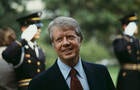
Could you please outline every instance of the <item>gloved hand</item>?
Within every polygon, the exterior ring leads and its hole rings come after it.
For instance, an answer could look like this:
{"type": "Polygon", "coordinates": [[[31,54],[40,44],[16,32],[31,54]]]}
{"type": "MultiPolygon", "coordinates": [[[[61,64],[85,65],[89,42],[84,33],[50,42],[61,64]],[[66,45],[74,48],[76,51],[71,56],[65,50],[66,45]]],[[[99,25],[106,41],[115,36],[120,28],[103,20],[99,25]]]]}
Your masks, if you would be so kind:
{"type": "Polygon", "coordinates": [[[37,26],[33,24],[34,25],[30,25],[26,28],[27,29],[23,31],[21,35],[21,39],[25,39],[27,41],[33,40],[32,39],[37,32],[37,26]]]}
{"type": "Polygon", "coordinates": [[[137,28],[137,26],[135,22],[130,22],[126,27],[124,33],[125,34],[130,36],[134,36],[133,35],[137,28]]]}

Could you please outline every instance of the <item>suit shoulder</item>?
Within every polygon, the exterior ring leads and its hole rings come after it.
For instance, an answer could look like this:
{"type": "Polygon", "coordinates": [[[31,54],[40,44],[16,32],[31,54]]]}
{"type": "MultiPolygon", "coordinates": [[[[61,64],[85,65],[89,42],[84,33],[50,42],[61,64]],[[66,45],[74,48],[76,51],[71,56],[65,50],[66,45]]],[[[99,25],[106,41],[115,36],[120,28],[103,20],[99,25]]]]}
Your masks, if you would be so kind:
{"type": "Polygon", "coordinates": [[[101,70],[107,69],[107,67],[103,65],[99,64],[95,64],[95,67],[98,69],[103,69],[101,70]]]}
{"type": "Polygon", "coordinates": [[[106,66],[99,64],[92,63],[86,62],[85,61],[85,65],[89,68],[91,68],[95,70],[100,70],[98,69],[102,70],[107,69],[106,66]]]}

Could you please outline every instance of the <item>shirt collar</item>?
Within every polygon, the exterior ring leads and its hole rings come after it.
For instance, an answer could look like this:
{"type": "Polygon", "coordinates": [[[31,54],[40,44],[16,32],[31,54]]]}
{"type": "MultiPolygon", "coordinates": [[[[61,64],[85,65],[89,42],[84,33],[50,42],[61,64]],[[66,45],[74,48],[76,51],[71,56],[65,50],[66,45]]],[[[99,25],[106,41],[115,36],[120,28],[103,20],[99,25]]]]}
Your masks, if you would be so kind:
{"type": "Polygon", "coordinates": [[[85,78],[83,77],[84,73],[84,70],[82,65],[81,58],[80,58],[78,62],[74,67],[77,71],[79,76],[82,78],[85,78]]]}
{"type": "MultiPolygon", "coordinates": [[[[71,70],[71,67],[63,63],[60,59],[61,58],[58,58],[57,63],[63,76],[64,76],[65,80],[68,78],[70,70],[71,70]]],[[[84,76],[84,70],[82,64],[81,59],[80,57],[78,62],[74,67],[77,71],[79,76],[82,78],[84,78],[83,74],[84,76]]]]}
{"type": "Polygon", "coordinates": [[[29,46],[33,49],[34,49],[34,45],[36,45],[36,42],[33,42],[29,41],[27,42],[29,46]]]}
{"type": "Polygon", "coordinates": [[[68,76],[71,69],[72,68],[62,62],[58,56],[57,63],[59,67],[61,72],[65,79],[66,80],[68,76]]]}

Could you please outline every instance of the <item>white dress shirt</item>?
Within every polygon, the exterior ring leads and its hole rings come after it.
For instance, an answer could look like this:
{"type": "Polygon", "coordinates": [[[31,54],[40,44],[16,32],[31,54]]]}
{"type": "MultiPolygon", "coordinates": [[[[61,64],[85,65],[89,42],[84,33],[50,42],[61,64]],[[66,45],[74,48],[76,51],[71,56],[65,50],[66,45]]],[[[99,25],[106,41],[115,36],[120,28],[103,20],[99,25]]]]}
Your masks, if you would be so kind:
{"type": "Polygon", "coordinates": [[[34,50],[35,50],[36,56],[39,57],[39,53],[37,45],[37,43],[35,42],[28,41],[28,45],[34,50]]]}
{"type": "MultiPolygon", "coordinates": [[[[78,72],[77,76],[80,81],[81,84],[83,88],[83,90],[89,90],[89,87],[86,75],[83,68],[81,61],[81,57],[78,62],[74,67],[77,71],[78,72]]],[[[67,83],[70,89],[70,82],[71,78],[69,74],[71,69],[71,67],[63,63],[60,59],[61,58],[58,58],[57,63],[63,76],[67,83]]]]}

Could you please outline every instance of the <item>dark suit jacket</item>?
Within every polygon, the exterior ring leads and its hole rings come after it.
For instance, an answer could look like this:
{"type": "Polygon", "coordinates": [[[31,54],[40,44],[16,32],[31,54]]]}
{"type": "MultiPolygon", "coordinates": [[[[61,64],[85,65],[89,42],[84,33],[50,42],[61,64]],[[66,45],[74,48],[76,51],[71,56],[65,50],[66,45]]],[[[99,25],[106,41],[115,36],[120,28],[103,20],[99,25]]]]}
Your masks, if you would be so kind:
{"type": "MultiPolygon", "coordinates": [[[[69,90],[69,88],[57,64],[56,62],[53,66],[46,71],[45,71],[36,77],[30,82],[28,90],[69,90]]],[[[85,62],[82,61],[83,66],[87,77],[90,90],[115,90],[114,85],[108,71],[107,71],[106,67],[105,67],[101,65],[93,64],[85,62]]]]}

